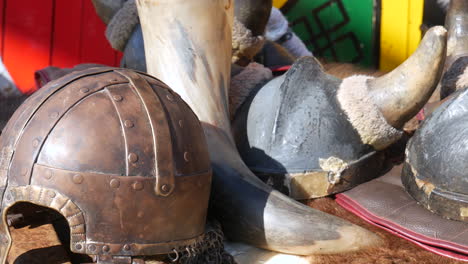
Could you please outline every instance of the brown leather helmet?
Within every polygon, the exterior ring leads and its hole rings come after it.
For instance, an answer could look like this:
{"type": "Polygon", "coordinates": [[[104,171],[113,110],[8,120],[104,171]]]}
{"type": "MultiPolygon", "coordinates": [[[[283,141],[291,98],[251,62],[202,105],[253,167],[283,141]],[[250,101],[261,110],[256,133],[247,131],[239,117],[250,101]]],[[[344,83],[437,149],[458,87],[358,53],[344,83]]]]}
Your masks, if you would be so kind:
{"type": "Polygon", "coordinates": [[[178,95],[157,79],[131,70],[102,67],[72,73],[48,84],[27,100],[15,113],[7,125],[0,140],[0,194],[2,198],[2,216],[0,226],[0,263],[4,263],[12,242],[6,221],[8,209],[18,202],[26,202],[54,209],[65,217],[70,227],[71,252],[95,255],[98,263],[128,263],[121,260],[126,258],[131,264],[132,256],[155,255],[177,251],[199,242],[204,232],[211,181],[211,167],[204,135],[197,117],[178,95]]]}

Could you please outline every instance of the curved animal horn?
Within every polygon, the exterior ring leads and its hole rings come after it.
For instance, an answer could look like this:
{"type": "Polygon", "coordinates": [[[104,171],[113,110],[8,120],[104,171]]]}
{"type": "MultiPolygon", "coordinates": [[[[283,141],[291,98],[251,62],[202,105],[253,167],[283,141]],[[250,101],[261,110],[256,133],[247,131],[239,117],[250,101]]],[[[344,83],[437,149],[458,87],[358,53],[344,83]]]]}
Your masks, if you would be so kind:
{"type": "Polygon", "coordinates": [[[461,56],[468,56],[468,1],[464,0],[452,0],[450,4],[449,10],[446,17],[445,25],[448,31],[447,54],[447,66],[451,65],[455,60],[461,56]]]}
{"type": "Polygon", "coordinates": [[[272,189],[258,179],[243,162],[235,146],[231,131],[228,109],[228,87],[230,78],[232,7],[232,0],[200,0],[196,1],[178,0],[137,0],[137,4],[143,31],[149,73],[159,77],[180,95],[192,108],[203,124],[213,167],[214,175],[213,179],[211,205],[229,239],[245,242],[258,247],[281,252],[302,255],[317,253],[332,253],[352,251],[367,247],[377,246],[381,240],[375,234],[341,219],[307,207],[272,189]]]}
{"type": "Polygon", "coordinates": [[[442,72],[446,54],[446,42],[447,32],[441,25],[430,29],[426,34],[418,48],[413,55],[397,68],[391,72],[381,77],[374,79],[368,81],[370,91],[370,95],[389,124],[396,128],[400,128],[420,110],[430,97],[434,91],[440,78],[442,72]]]}

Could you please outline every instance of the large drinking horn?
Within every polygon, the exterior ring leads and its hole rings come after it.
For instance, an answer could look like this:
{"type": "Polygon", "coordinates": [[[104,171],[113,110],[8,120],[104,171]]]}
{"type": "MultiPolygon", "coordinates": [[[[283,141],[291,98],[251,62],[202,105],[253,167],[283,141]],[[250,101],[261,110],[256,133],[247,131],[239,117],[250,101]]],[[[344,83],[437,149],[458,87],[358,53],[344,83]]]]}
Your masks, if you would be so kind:
{"type": "Polygon", "coordinates": [[[357,75],[346,78],[342,80],[325,73],[320,64],[312,57],[304,57],[299,59],[286,74],[271,81],[250,96],[239,109],[232,124],[237,147],[245,163],[253,172],[276,188],[296,199],[303,199],[321,197],[346,190],[380,175],[391,165],[385,157],[385,149],[400,139],[403,133],[400,129],[404,123],[416,114],[426,102],[434,90],[439,80],[445,57],[446,31],[443,27],[436,27],[428,31],[417,51],[405,62],[395,70],[379,78],[357,75]]]}
{"type": "Polygon", "coordinates": [[[440,94],[441,100],[457,90],[463,88],[468,85],[468,79],[466,76],[468,73],[464,74],[468,66],[468,1],[464,0],[452,0],[446,18],[445,25],[448,31],[447,57],[444,76],[441,82],[440,94]]]}
{"type": "Polygon", "coordinates": [[[219,219],[228,238],[248,243],[261,248],[288,253],[302,255],[317,253],[329,253],[346,252],[379,245],[379,237],[369,231],[338,218],[313,209],[294,201],[265,185],[245,166],[236,149],[231,133],[227,93],[230,75],[231,53],[231,26],[233,15],[233,0],[200,0],[196,1],[178,0],[138,0],[137,4],[145,42],[148,71],[172,87],[192,108],[203,124],[208,144],[214,172],[211,203],[214,213],[219,219]]]}

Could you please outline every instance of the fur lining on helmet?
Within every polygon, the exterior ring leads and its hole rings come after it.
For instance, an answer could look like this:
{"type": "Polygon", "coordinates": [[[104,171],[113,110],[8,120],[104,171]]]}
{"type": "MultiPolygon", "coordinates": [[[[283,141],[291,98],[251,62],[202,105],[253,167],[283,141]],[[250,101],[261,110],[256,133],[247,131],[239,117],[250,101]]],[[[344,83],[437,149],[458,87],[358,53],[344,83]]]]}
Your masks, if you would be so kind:
{"type": "Polygon", "coordinates": [[[459,77],[456,83],[456,87],[458,89],[456,90],[461,89],[468,87],[468,68],[467,66],[464,70],[464,71],[459,77]]]}
{"type": "Polygon", "coordinates": [[[252,32],[247,28],[240,22],[235,18],[234,19],[232,31],[232,62],[235,63],[241,59],[244,58],[251,60],[262,48],[265,40],[263,36],[253,36],[252,32]]]}
{"type": "Polygon", "coordinates": [[[138,14],[136,4],[134,0],[128,0],[118,12],[113,16],[108,25],[106,31],[106,36],[112,47],[117,50],[123,51],[135,27],[139,22],[138,14]]]}
{"type": "Polygon", "coordinates": [[[339,103],[353,126],[359,134],[363,143],[370,145],[377,150],[382,150],[398,140],[402,136],[402,132],[389,125],[372,100],[368,95],[368,91],[367,80],[374,77],[356,75],[344,79],[338,90],[337,97],[339,103]]]}
{"type": "Polygon", "coordinates": [[[238,109],[244,102],[249,96],[254,89],[265,83],[273,78],[271,70],[258,63],[251,63],[246,67],[238,74],[232,77],[230,86],[229,95],[229,99],[230,115],[232,121],[238,109]]]}

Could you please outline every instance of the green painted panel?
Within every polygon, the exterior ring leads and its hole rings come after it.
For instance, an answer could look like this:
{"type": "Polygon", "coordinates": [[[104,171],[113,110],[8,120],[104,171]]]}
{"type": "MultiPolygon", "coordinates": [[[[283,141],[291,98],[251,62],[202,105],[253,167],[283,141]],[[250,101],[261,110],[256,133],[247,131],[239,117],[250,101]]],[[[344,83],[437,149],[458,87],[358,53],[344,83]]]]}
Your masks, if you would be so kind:
{"type": "Polygon", "coordinates": [[[290,22],[293,30],[306,44],[311,51],[318,57],[325,57],[334,61],[358,63],[367,66],[376,66],[376,37],[374,13],[374,0],[289,0],[282,9],[290,22]]]}

